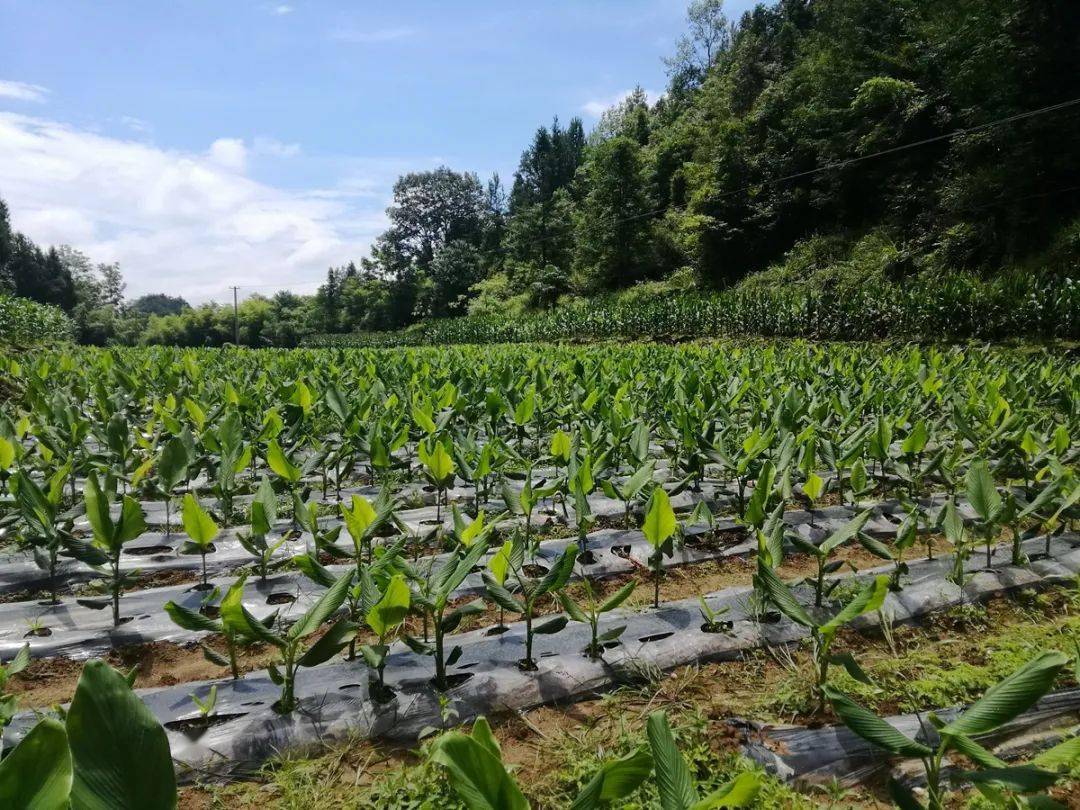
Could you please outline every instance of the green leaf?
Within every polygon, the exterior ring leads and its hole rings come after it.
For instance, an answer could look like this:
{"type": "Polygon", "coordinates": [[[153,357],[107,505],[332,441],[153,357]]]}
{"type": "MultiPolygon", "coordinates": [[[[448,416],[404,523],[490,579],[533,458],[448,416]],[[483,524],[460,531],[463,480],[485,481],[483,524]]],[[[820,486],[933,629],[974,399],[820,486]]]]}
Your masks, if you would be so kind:
{"type": "Polygon", "coordinates": [[[608,612],[616,608],[624,602],[631,594],[637,585],[636,581],[629,581],[600,605],[597,612],[602,613],[608,612]]]}
{"type": "Polygon", "coordinates": [[[649,717],[647,723],[647,734],[655,768],[657,786],[662,810],[686,810],[695,804],[698,799],[690,772],[685,760],[676,745],[666,714],[662,712],[654,712],[649,717]]]}
{"type": "Polygon", "coordinates": [[[902,444],[901,451],[904,455],[914,455],[923,452],[927,444],[929,437],[925,421],[920,419],[913,427],[902,444]]]}
{"type": "Polygon", "coordinates": [[[266,459],[268,464],[274,473],[290,484],[298,484],[302,478],[302,470],[294,465],[288,458],[276,439],[269,441],[267,448],[266,459]]]}
{"type": "Polygon", "coordinates": [[[6,470],[13,466],[15,459],[15,448],[14,444],[0,435],[0,471],[6,470]]]}
{"type": "Polygon", "coordinates": [[[942,735],[961,734],[972,737],[987,733],[1007,722],[1033,705],[1051,687],[1059,672],[1069,663],[1069,658],[1059,651],[1046,651],[1024,665],[989,690],[958,718],[941,730],[942,735]]]}
{"type": "Polygon", "coordinates": [[[820,629],[823,634],[830,634],[862,614],[879,610],[888,592],[890,576],[886,575],[879,575],[872,581],[866,583],[856,596],[835,616],[820,629]]]}
{"type": "Polygon", "coordinates": [[[564,431],[558,429],[552,436],[550,447],[550,452],[552,457],[565,463],[569,460],[571,452],[571,436],[564,431]]]}
{"type": "Polygon", "coordinates": [[[811,501],[815,501],[819,499],[824,491],[824,480],[815,473],[811,472],[807,477],[803,485],[803,492],[811,501]]]}
{"type": "Polygon", "coordinates": [[[186,493],[183,499],[182,512],[182,522],[185,532],[194,544],[205,548],[218,536],[219,528],[207,511],[203,509],[193,493],[186,493]]]}
{"type": "Polygon", "coordinates": [[[208,632],[221,632],[223,628],[221,622],[206,616],[199,612],[193,611],[170,600],[163,607],[165,611],[173,622],[183,629],[195,632],[203,631],[208,632]]]}
{"type": "Polygon", "coordinates": [[[652,769],[652,757],[646,749],[639,749],[618,759],[605,763],[582,788],[571,806],[570,810],[596,810],[618,800],[628,797],[644,782],[652,769]]]}
{"type": "Polygon", "coordinates": [[[642,528],[643,533],[650,544],[655,548],[659,548],[669,538],[673,535],[677,527],[676,517],[666,492],[659,485],[653,491],[642,528]]]}
{"type": "Polygon", "coordinates": [[[87,478],[84,490],[84,503],[87,517],[92,529],[95,542],[100,546],[106,549],[112,549],[114,527],[110,512],[108,499],[101,489],[96,474],[91,472],[87,478]]]}
{"type": "Polygon", "coordinates": [[[925,757],[934,753],[932,749],[907,737],[883,720],[853,701],[841,692],[826,686],[822,689],[831,702],[835,712],[849,729],[860,737],[890,753],[910,757],[925,757]]]}
{"type": "Polygon", "coordinates": [[[433,745],[429,758],[447,769],[448,782],[468,810],[526,810],[530,806],[516,783],[497,756],[481,742],[459,732],[449,732],[440,737],[433,745]]]}
{"type": "Polygon", "coordinates": [[[861,683],[868,685],[873,685],[872,681],[865,671],[864,671],[850,652],[843,652],[841,653],[833,654],[829,656],[829,662],[843,667],[850,677],[861,683]]]}
{"type": "Polygon", "coordinates": [[[0,807],[22,810],[67,810],[73,781],[73,770],[66,732],[63,724],[54,719],[47,718],[40,721],[0,763],[0,807]]]}
{"type": "Polygon", "coordinates": [[[133,692],[124,677],[100,660],[92,660],[85,665],[66,717],[66,726],[74,768],[72,795],[72,810],[171,810],[177,804],[177,791],[169,744],[164,730],[140,699],[133,692]]]}
{"type": "Polygon", "coordinates": [[[769,599],[776,607],[793,621],[805,627],[812,628],[818,626],[798,602],[789,588],[782,582],[773,569],[759,560],[757,575],[758,579],[769,599]]]}
{"type": "Polygon", "coordinates": [[[226,629],[249,639],[257,640],[279,647],[285,647],[286,641],[271,631],[261,622],[251,616],[243,607],[242,602],[244,577],[240,577],[227,592],[219,607],[219,614],[223,625],[226,629]]]}
{"type": "Polygon", "coordinates": [[[381,637],[385,637],[403,622],[409,611],[411,592],[403,574],[395,574],[389,581],[381,599],[368,612],[366,616],[366,622],[371,629],[381,637]]]}
{"type": "Polygon", "coordinates": [[[644,486],[653,479],[654,467],[654,462],[650,460],[637,470],[622,487],[620,493],[623,500],[628,500],[637,495],[644,486]]]}
{"type": "Polygon", "coordinates": [[[164,490],[169,494],[186,478],[189,462],[189,457],[187,448],[183,441],[174,437],[167,442],[163,449],[157,466],[158,476],[162,483],[164,490]]]}
{"type": "Polygon", "coordinates": [[[972,771],[966,771],[955,774],[954,778],[959,781],[970,782],[975,785],[989,785],[1022,794],[1044,790],[1057,782],[1061,778],[1059,774],[1028,765],[1019,765],[1000,768],[988,768],[972,771]]]}
{"type": "Polygon", "coordinates": [[[314,632],[338,610],[343,603],[354,578],[354,570],[349,570],[344,573],[300,618],[288,631],[288,637],[292,639],[300,639],[314,632]]]}
{"type": "Polygon", "coordinates": [[[740,808],[749,806],[757,797],[762,787],[760,779],[757,774],[750,772],[744,772],[702,800],[691,805],[690,810],[713,810],[717,808],[740,808]]]}
{"type": "Polygon", "coordinates": [[[1044,768],[1056,769],[1073,767],[1080,759],[1080,734],[1064,741],[1041,753],[1031,760],[1030,764],[1044,768]]]}
{"type": "Polygon", "coordinates": [[[819,546],[819,550],[822,556],[826,556],[838,547],[857,535],[865,525],[871,514],[867,509],[849,521],[823,541],[819,546]]]}
{"type": "Polygon", "coordinates": [[[1002,499],[995,486],[987,464],[984,460],[976,460],[969,467],[966,476],[967,497],[975,511],[984,522],[990,522],[996,518],[1002,506],[1002,499]]]}
{"type": "Polygon", "coordinates": [[[359,543],[365,540],[367,531],[377,520],[378,514],[368,499],[358,494],[353,494],[350,507],[343,503],[339,506],[348,532],[355,542],[359,543]]]}
{"type": "Polygon", "coordinates": [[[343,647],[355,638],[357,630],[357,626],[343,617],[329,628],[306,652],[297,662],[300,666],[307,667],[317,666],[326,662],[343,649],[343,647]]]}

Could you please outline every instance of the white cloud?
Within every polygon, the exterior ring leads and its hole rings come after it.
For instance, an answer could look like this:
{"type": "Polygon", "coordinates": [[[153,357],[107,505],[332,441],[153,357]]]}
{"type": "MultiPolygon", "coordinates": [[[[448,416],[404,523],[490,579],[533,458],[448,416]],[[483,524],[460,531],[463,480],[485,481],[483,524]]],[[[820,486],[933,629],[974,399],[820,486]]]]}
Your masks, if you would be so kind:
{"type": "Polygon", "coordinates": [[[242,139],[234,138],[221,138],[216,140],[211,144],[208,154],[211,161],[224,168],[242,173],[246,165],[247,149],[242,139]]]}
{"type": "MultiPolygon", "coordinates": [[[[633,92],[633,90],[626,90],[614,95],[590,100],[581,105],[581,110],[587,115],[594,118],[598,118],[608,109],[618,104],[633,92]]],[[[650,105],[655,103],[663,93],[646,89],[646,96],[650,105]]]]}
{"type": "Polygon", "coordinates": [[[46,88],[39,85],[0,79],[0,98],[6,98],[15,100],[42,103],[50,91],[46,88]]]}
{"type": "Polygon", "coordinates": [[[360,257],[386,223],[383,213],[393,175],[401,166],[392,162],[342,160],[344,172],[367,172],[386,191],[372,198],[333,194],[334,189],[286,190],[258,182],[242,173],[249,148],[237,138],[220,138],[204,153],[169,150],[144,142],[110,137],[49,120],[0,111],[0,190],[10,209],[14,226],[41,244],[71,243],[98,261],[119,261],[132,297],[151,291],[182,295],[192,301],[226,298],[228,284],[253,285],[268,293],[276,286],[309,289],[325,275],[326,267],[360,257]]]}
{"type": "Polygon", "coordinates": [[[264,137],[260,136],[255,138],[252,145],[252,150],[255,154],[281,158],[295,157],[300,154],[301,148],[299,144],[295,143],[285,143],[272,138],[264,137]]]}
{"type": "Polygon", "coordinates": [[[295,9],[291,6],[286,4],[279,4],[271,7],[270,12],[273,16],[282,16],[290,13],[295,9]]]}
{"type": "Polygon", "coordinates": [[[393,27],[368,31],[351,29],[335,31],[331,34],[331,38],[346,42],[364,44],[388,42],[412,37],[418,32],[414,29],[409,27],[393,27]]]}
{"type": "Polygon", "coordinates": [[[133,116],[121,116],[119,120],[124,126],[134,132],[142,134],[147,134],[151,132],[153,128],[147,121],[133,116]]]}

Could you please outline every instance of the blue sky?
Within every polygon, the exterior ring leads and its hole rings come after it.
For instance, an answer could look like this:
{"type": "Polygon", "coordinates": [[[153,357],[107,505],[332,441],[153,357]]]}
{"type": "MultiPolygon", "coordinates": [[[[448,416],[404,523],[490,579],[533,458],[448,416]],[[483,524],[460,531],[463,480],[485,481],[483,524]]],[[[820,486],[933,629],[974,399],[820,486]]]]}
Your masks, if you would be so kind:
{"type": "MultiPolygon", "coordinates": [[[[588,125],[637,83],[655,94],[666,84],[662,60],[684,29],[684,0],[589,0],[585,2],[395,2],[212,0],[0,0],[0,153],[0,196],[8,201],[15,225],[42,243],[69,242],[100,261],[119,261],[133,295],[155,290],[183,294],[193,300],[224,299],[229,283],[268,293],[280,285],[311,292],[330,265],[358,258],[385,224],[383,213],[396,175],[441,164],[486,175],[498,170],[506,182],[537,125],[580,114],[588,125]]],[[[728,14],[741,13],[748,1],[728,2],[728,14]]]]}

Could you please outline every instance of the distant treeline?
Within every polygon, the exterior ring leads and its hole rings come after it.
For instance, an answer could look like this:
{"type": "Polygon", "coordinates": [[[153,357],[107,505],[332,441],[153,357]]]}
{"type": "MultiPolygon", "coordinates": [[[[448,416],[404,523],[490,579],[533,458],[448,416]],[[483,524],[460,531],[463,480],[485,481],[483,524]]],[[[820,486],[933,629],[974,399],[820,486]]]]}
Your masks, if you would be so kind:
{"type": "MultiPolygon", "coordinates": [[[[1080,107],[1080,3],[1057,0],[777,0],[729,21],[719,0],[693,0],[686,35],[667,61],[669,84],[657,100],[638,90],[607,111],[588,133],[579,119],[540,127],[524,151],[510,184],[445,167],[402,176],[395,185],[388,230],[377,238],[370,255],[332,269],[314,297],[285,293],[244,302],[240,341],[254,345],[293,345],[315,334],[401,330],[423,321],[422,333],[455,335],[460,327],[433,321],[469,314],[468,323],[550,323],[584,317],[580,301],[639,289],[666,296],[653,309],[671,305],[667,292],[693,289],[723,312],[751,312],[753,300],[731,290],[763,292],[773,301],[810,302],[822,324],[831,316],[814,302],[823,301],[866,334],[875,330],[871,313],[912,288],[955,276],[957,290],[983,290],[973,279],[1033,275],[1058,290],[1080,262],[1080,107]]],[[[233,338],[231,306],[189,308],[176,298],[125,304],[116,266],[96,265],[69,248],[42,250],[11,230],[0,207],[0,288],[71,312],[81,341],[218,345],[233,338]]],[[[987,326],[955,327],[953,334],[1012,332],[1022,321],[1004,312],[987,326]]],[[[800,304],[786,304],[774,333],[784,333],[800,304]]],[[[934,317],[963,324],[978,314],[960,311],[934,317]]],[[[942,298],[959,307],[983,292],[942,298]]]]}

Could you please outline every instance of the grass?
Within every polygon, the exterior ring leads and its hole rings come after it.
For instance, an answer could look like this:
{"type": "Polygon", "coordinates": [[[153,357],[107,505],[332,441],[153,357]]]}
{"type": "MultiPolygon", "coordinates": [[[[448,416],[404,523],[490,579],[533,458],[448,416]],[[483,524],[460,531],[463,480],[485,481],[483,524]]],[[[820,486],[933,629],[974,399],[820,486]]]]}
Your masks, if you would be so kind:
{"type": "MultiPolygon", "coordinates": [[[[704,790],[717,787],[750,764],[739,755],[736,736],[725,720],[737,715],[764,722],[807,721],[811,703],[806,672],[810,664],[805,651],[795,651],[789,658],[759,650],[742,660],[689,667],[668,674],[654,673],[643,685],[623,688],[581,703],[492,718],[503,752],[535,808],[567,807],[579,788],[600,764],[644,744],[644,722],[650,712],[663,708],[670,716],[681,746],[704,790]]],[[[1071,652],[1080,633],[1080,592],[1073,588],[1061,588],[950,612],[923,626],[898,628],[894,637],[895,653],[884,638],[847,633],[844,641],[874,680],[877,688],[865,687],[838,670],[831,681],[882,714],[921,710],[971,701],[1042,648],[1056,648],[1071,652]]],[[[308,810],[317,801],[324,808],[436,808],[450,810],[461,807],[437,768],[425,763],[423,744],[417,752],[359,740],[312,759],[285,761],[265,770],[258,781],[188,791],[181,806],[187,810],[270,808],[308,810]]],[[[759,807],[877,807],[879,798],[869,788],[851,792],[827,783],[800,794],[769,776],[759,807]]],[[[624,808],[657,808],[659,802],[652,786],[646,784],[624,808]]]]}

